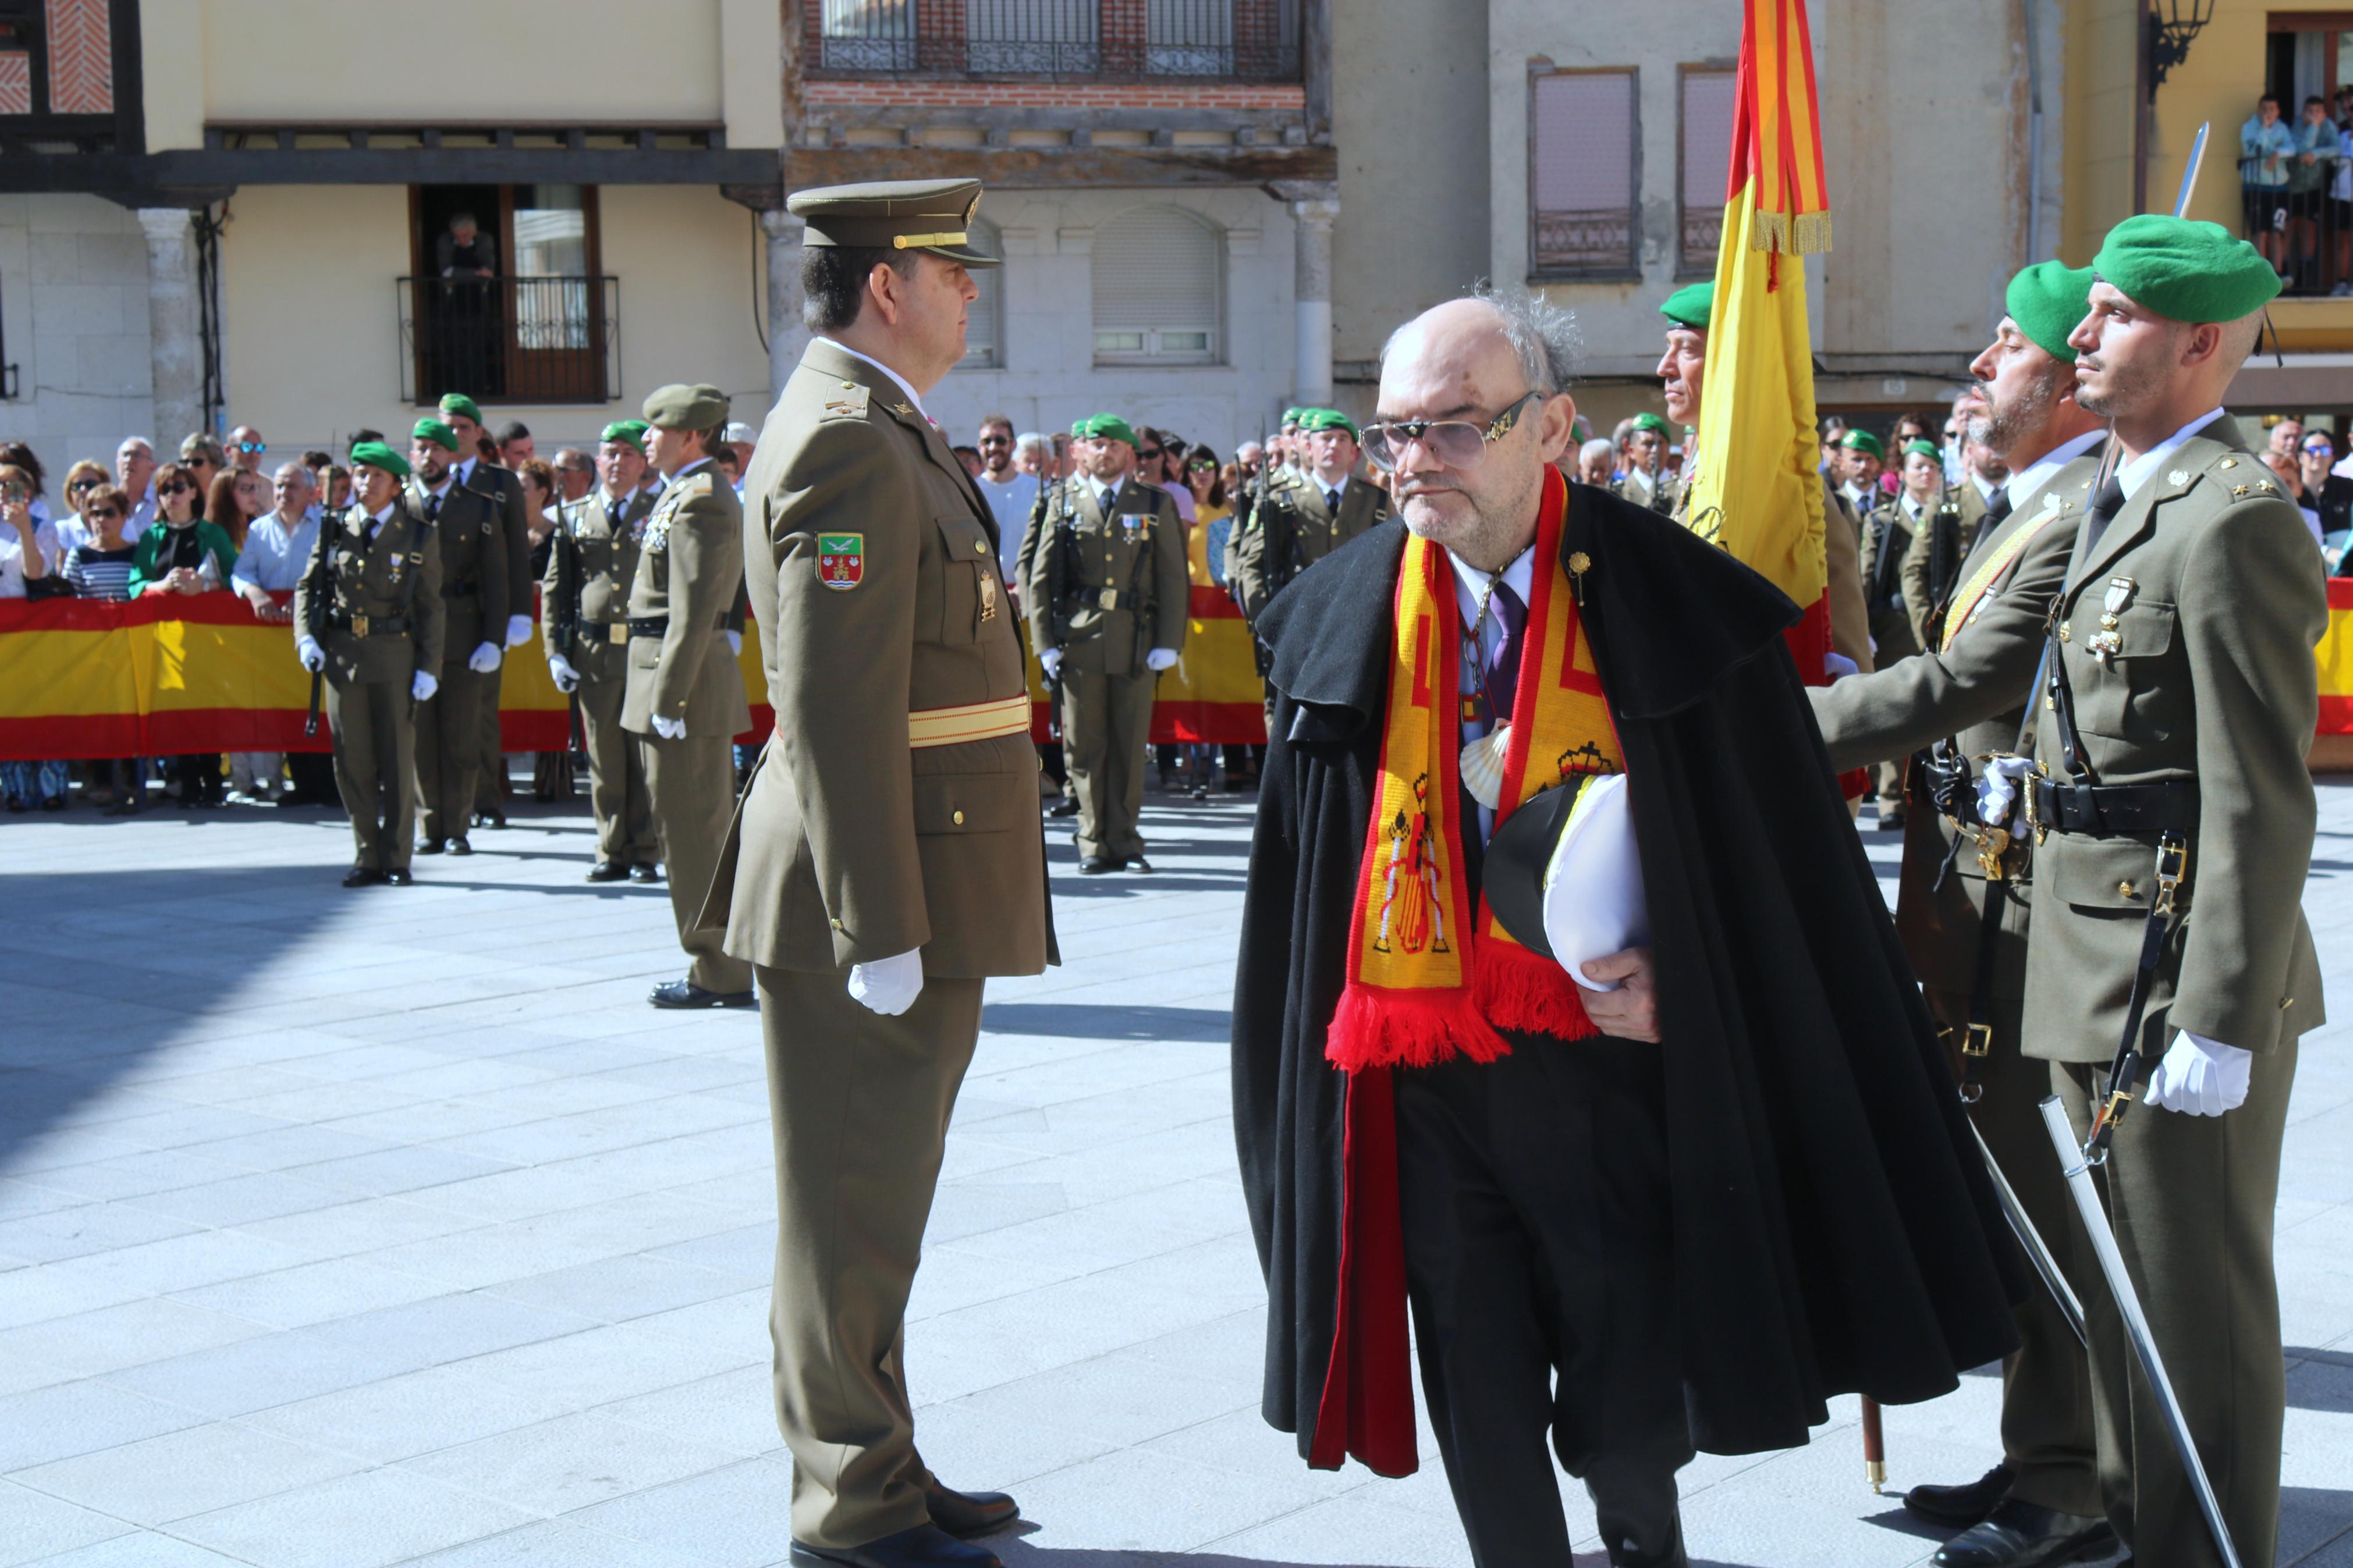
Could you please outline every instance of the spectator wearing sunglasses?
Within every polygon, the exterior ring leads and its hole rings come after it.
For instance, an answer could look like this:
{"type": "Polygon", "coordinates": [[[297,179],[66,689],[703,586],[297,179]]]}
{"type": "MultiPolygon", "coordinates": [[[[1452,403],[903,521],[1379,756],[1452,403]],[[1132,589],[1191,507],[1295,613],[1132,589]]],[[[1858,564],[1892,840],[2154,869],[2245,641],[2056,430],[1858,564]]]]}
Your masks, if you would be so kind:
{"type": "MultiPolygon", "coordinates": [[[[76,483],[83,468],[98,468],[93,463],[77,463],[68,480],[69,492],[79,506],[79,517],[69,521],[79,542],[64,547],[60,573],[76,597],[117,602],[128,599],[135,545],[123,532],[132,505],[126,492],[100,469],[98,484],[76,493],[76,483]]],[[[103,795],[105,816],[129,816],[145,809],[143,759],[118,758],[87,763],[92,803],[103,795]]]]}
{"type": "MultiPolygon", "coordinates": [[[[227,588],[238,552],[224,530],[200,516],[201,487],[194,466],[174,462],[159,468],[155,482],[162,516],[136,542],[129,587],[132,595],[181,594],[191,595],[227,588]]],[[[226,801],[219,753],[181,755],[167,760],[166,772],[179,783],[179,805],[216,807],[226,801]]]]}
{"type": "Polygon", "coordinates": [[[70,555],[75,547],[90,538],[85,520],[90,498],[100,489],[114,488],[114,479],[94,459],[79,459],[69,468],[63,488],[67,511],[54,522],[61,558],[70,555]]]}
{"type": "Polygon", "coordinates": [[[230,466],[235,468],[259,474],[267,446],[259,430],[248,425],[241,425],[231,432],[227,445],[227,456],[230,466]]]}
{"type": "Polygon", "coordinates": [[[979,423],[976,444],[983,466],[975,479],[997,524],[1000,570],[1008,586],[1018,589],[1019,579],[1017,560],[1025,531],[1042,486],[1037,473],[1016,464],[1017,439],[1011,420],[1002,414],[988,414],[979,423]]]}
{"type": "MultiPolygon", "coordinates": [[[[34,477],[16,463],[0,463],[0,598],[38,597],[62,584],[56,575],[58,550],[55,527],[33,515],[34,477]]],[[[0,763],[0,792],[5,793],[7,811],[20,814],[35,807],[53,812],[64,809],[68,775],[64,763],[54,761],[16,761],[0,763]]]]}
{"type": "Polygon", "coordinates": [[[196,432],[185,437],[180,446],[180,462],[191,470],[195,479],[197,504],[201,506],[214,479],[228,466],[226,449],[219,440],[207,433],[196,432]]]}
{"type": "Polygon", "coordinates": [[[2325,538],[2353,531],[2353,479],[2331,471],[2336,455],[2332,437],[2327,432],[2315,430],[2306,435],[2301,446],[2301,475],[2309,504],[2316,509],[2325,538]]]}

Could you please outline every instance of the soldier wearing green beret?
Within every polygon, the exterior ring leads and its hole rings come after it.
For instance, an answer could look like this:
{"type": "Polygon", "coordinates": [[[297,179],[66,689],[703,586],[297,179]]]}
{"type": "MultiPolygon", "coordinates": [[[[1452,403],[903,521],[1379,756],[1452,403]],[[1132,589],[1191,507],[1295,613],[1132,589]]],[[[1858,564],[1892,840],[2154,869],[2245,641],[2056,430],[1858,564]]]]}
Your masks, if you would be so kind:
{"type": "MultiPolygon", "coordinates": [[[[2088,313],[2072,332],[2078,402],[2112,422],[2117,463],[2080,528],[2073,563],[2052,616],[2046,708],[2036,704],[2027,793],[2038,906],[2023,982],[2026,1050],[2052,1062],[2052,1082],[2080,1136],[2116,1093],[2138,1093],[2113,1133],[2100,1181],[2118,1242],[2243,1563],[2271,1563],[2276,1552],[2284,1403],[2280,1320],[2271,1247],[2283,1131],[2301,1036],[2324,1022],[2321,975],[2301,907],[2316,816],[2306,760],[2318,710],[2314,647],[2327,617],[2319,556],[2299,514],[2221,407],[2280,279],[2254,247],[2214,224],[2143,215],[2112,229],[2094,259],[2088,313]]],[[[2093,1313],[2091,1364],[2101,1475],[2110,1521],[2143,1568],[2217,1562],[2167,1429],[2112,1313],[2093,1313]]]]}
{"type": "MultiPolygon", "coordinates": [[[[2069,335],[2086,312],[2093,274],[2050,260],[2022,270],[2008,286],[2006,317],[1971,368],[1977,383],[1956,402],[1968,439],[2005,461],[2010,474],[1967,537],[1952,589],[1930,623],[1926,652],[1884,671],[1845,679],[1809,692],[1834,768],[1857,768],[1891,754],[1914,753],[1897,913],[1897,930],[1968,1098],[1967,1110],[2041,1234],[2071,1266],[2072,1205],[2037,1107],[2052,1089],[2049,1064],[2025,1056],[2021,1008],[2029,936],[2031,837],[1990,834],[1977,815],[1978,759],[2013,749],[2042,649],[2048,603],[2063,584],[2078,526],[2089,505],[2104,424],[2076,403],[2069,335]]],[[[1916,1515],[1964,1533],[1939,1555],[1940,1563],[1997,1568],[2095,1555],[2113,1542],[2103,1510],[2084,1350],[2049,1290],[2038,1289],[2015,1313],[2021,1348],[2003,1363],[2002,1464],[1972,1484],[1915,1487],[1905,1501],[1916,1515]]],[[[2097,1268],[2086,1258],[2068,1269],[2079,1296],[2095,1296],[2097,1268]]]]}
{"type": "Polygon", "coordinates": [[[982,192],[976,180],[923,180],[800,191],[787,204],[807,225],[801,270],[812,339],[760,435],[746,481],[742,543],[776,725],[755,765],[708,907],[725,913],[727,951],[754,963],[775,1123],[780,1236],[773,1315],[776,1411],[793,1459],[791,1529],[795,1559],[869,1568],[997,1568],[995,1553],[958,1539],[1006,1527],[1018,1513],[1011,1498],[949,1489],[923,1463],[902,1369],[903,1320],[956,1094],[976,1047],[986,977],[1038,973],[1054,957],[1024,660],[1003,578],[995,516],[921,405],[963,356],[973,268],[997,265],[967,240],[982,192]]]}
{"type": "Polygon", "coordinates": [[[334,776],[355,836],[355,861],[343,885],[408,884],[415,821],[414,731],[416,707],[433,700],[443,658],[444,616],[436,531],[406,504],[401,484],[410,474],[410,464],[383,442],[367,441],[352,447],[353,505],[340,516],[329,510],[294,601],[298,654],[305,668],[326,675],[324,707],[332,731],[334,776]]]}
{"type": "Polygon", "coordinates": [[[1135,479],[1135,431],[1116,415],[1101,414],[1081,423],[1080,476],[1059,490],[1052,511],[1043,497],[1030,524],[1037,542],[1024,597],[1034,647],[1050,678],[1058,684],[1069,792],[1079,804],[1077,840],[1082,874],[1151,869],[1139,827],[1154,696],[1159,673],[1174,666],[1188,628],[1188,584],[1182,520],[1167,492],[1135,479]]]}
{"type": "Polygon", "coordinates": [[[471,854],[467,833],[480,763],[481,708],[486,701],[494,707],[510,596],[509,555],[492,499],[459,484],[453,470],[459,438],[448,424],[429,417],[417,421],[412,433],[407,504],[434,529],[440,554],[440,589],[444,610],[444,657],[434,698],[417,706],[415,755],[421,815],[419,853],[471,854]]]}
{"type": "Polygon", "coordinates": [[[643,406],[647,457],[667,482],[645,523],[627,604],[627,659],[620,725],[638,738],[680,942],[691,962],[684,978],[654,986],[649,1000],[659,1008],[753,1005],[751,965],[725,952],[721,935],[698,919],[723,851],[734,790],[731,744],[752,722],[729,623],[743,586],[742,506],[711,458],[714,444],[727,423],[728,399],[712,384],[670,384],[649,395],[643,406]]]}
{"type": "Polygon", "coordinates": [[[1626,472],[1609,487],[1616,495],[1666,515],[1676,514],[1683,496],[1680,477],[1667,470],[1665,461],[1671,436],[1670,425],[1657,414],[1646,411],[1633,416],[1625,445],[1626,472]]]}
{"type": "MultiPolygon", "coordinates": [[[[479,407],[470,396],[452,393],[439,399],[440,417],[457,437],[459,448],[451,468],[460,485],[490,497],[498,513],[508,555],[507,580],[512,585],[532,582],[529,521],[521,480],[512,471],[479,457],[483,432],[479,407]]],[[[490,672],[477,721],[477,763],[473,816],[475,823],[503,829],[504,762],[500,720],[501,669],[490,672]]],[[[527,593],[509,603],[501,644],[505,649],[520,646],[532,636],[532,608],[527,593]]]]}
{"type": "MultiPolygon", "coordinates": [[[[1860,567],[1875,668],[1884,669],[1922,651],[1918,628],[1905,595],[1902,570],[1915,539],[1931,528],[1945,497],[1943,456],[1933,444],[1915,438],[1902,448],[1902,489],[1873,508],[1863,518],[1860,567]]],[[[1879,827],[1900,829],[1905,818],[1906,761],[1899,757],[1875,764],[1879,827]]],[[[1849,432],[1873,440],[1866,432],[1849,432]]]]}
{"type": "Polygon", "coordinates": [[[577,696],[599,853],[586,876],[591,882],[655,881],[660,852],[652,816],[642,743],[620,722],[628,681],[628,597],[638,559],[640,540],[658,492],[645,489],[647,424],[631,418],[605,426],[596,458],[597,484],[587,496],[562,507],[542,587],[543,649],[557,689],[577,696]]]}

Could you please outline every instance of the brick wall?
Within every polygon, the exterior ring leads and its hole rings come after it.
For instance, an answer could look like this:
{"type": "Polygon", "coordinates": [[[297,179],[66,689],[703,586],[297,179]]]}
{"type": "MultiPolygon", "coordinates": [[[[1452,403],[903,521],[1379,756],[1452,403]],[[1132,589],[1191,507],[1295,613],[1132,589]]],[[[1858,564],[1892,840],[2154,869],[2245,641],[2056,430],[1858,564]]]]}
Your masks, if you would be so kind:
{"type": "Polygon", "coordinates": [[[1164,86],[1083,83],[898,79],[810,80],[804,100],[811,109],[826,106],[862,107],[891,106],[1060,109],[1064,108],[1270,110],[1304,111],[1303,89],[1299,86],[1229,84],[1192,85],[1173,79],[1164,86]]]}

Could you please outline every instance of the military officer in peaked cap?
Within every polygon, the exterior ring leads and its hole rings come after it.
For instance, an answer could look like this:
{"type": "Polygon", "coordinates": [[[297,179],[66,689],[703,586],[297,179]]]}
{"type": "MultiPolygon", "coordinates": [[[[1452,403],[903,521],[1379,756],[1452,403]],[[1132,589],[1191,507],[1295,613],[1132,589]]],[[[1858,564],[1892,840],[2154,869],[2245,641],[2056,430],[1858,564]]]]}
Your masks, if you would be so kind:
{"type": "MultiPolygon", "coordinates": [[[[2111,421],[2119,461],[2084,520],[2048,642],[2051,672],[2035,715],[2031,774],[2020,783],[2034,837],[2036,910],[2023,985],[2026,1051],[2053,1062],[2053,1083],[2080,1137],[2152,1061],[2147,1086],[2113,1132],[2100,1183],[2121,1250],[2243,1563],[2270,1563],[2276,1553],[2284,1391],[2273,1236],[2283,1131],[2300,1037],[2324,1022],[2321,974],[2301,906],[2317,815],[2306,760],[2318,711],[2314,647],[2327,621],[2321,563],[2303,520],[2221,406],[2281,281],[2255,247],[2217,225],[2150,215],[2120,223],[2094,258],[2088,314],[2072,333],[2078,403],[2111,421]]],[[[2161,1413],[2135,1367],[2116,1313],[2092,1314],[2090,1366],[2107,1517],[2141,1568],[2218,1563],[2161,1413]]]]}
{"type": "Polygon", "coordinates": [[[902,1359],[902,1327],[956,1093],[976,1047],[986,977],[1037,973],[1054,959],[1025,671],[990,510],[922,406],[923,397],[963,357],[973,268],[997,265],[967,240],[982,192],[977,181],[939,179],[800,191],[787,204],[807,225],[802,272],[812,339],[760,436],[744,488],[742,548],[776,725],[752,773],[705,918],[725,921],[727,952],[754,964],[772,1091],[780,1226],[772,1323],[777,1419],[793,1456],[793,1560],[861,1568],[997,1565],[995,1553],[963,1540],[1009,1525],[1018,1511],[1012,1498],[956,1492],[931,1474],[917,1449],[902,1359]]]}
{"type": "MultiPolygon", "coordinates": [[[[459,484],[452,468],[459,440],[448,424],[429,417],[417,421],[412,433],[409,504],[434,530],[440,555],[445,656],[434,698],[417,708],[416,756],[423,853],[470,854],[467,834],[480,763],[481,708],[486,701],[495,710],[508,607],[512,601],[502,524],[491,497],[459,484]]],[[[512,589],[527,595],[527,585],[512,589]]]]}
{"type": "Polygon", "coordinates": [[[307,669],[326,675],[325,710],[332,727],[334,775],[356,839],[355,863],[343,881],[345,887],[408,883],[416,803],[413,768],[415,708],[434,697],[442,661],[444,631],[438,551],[433,529],[406,505],[401,488],[411,465],[383,442],[368,441],[352,447],[353,504],[323,523],[294,604],[298,657],[307,669]]]}
{"type": "MultiPolygon", "coordinates": [[[[459,439],[458,456],[451,468],[459,484],[491,497],[498,512],[508,557],[507,582],[525,585],[532,580],[529,521],[521,479],[512,470],[479,458],[482,428],[479,406],[471,397],[452,392],[439,399],[438,412],[459,439]]],[[[489,671],[476,724],[478,753],[473,813],[480,823],[502,829],[506,825],[501,792],[504,775],[500,715],[501,668],[489,671]]],[[[530,639],[533,608],[526,591],[508,605],[501,646],[510,649],[530,639]]]]}

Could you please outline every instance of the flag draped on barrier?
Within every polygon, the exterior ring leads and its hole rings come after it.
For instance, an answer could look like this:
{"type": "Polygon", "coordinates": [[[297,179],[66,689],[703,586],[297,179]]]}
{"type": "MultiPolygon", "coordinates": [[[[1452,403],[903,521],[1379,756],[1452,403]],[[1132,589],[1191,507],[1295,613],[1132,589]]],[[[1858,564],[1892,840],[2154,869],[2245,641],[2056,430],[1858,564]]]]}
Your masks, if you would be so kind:
{"type": "Polygon", "coordinates": [[[1830,249],[1831,234],[1809,30],[1803,0],[1746,0],[1726,205],[1720,244],[1689,510],[1693,527],[1770,580],[1806,610],[1805,621],[1789,636],[1802,675],[1818,683],[1829,641],[1822,507],[1803,256],[1830,249]]]}

